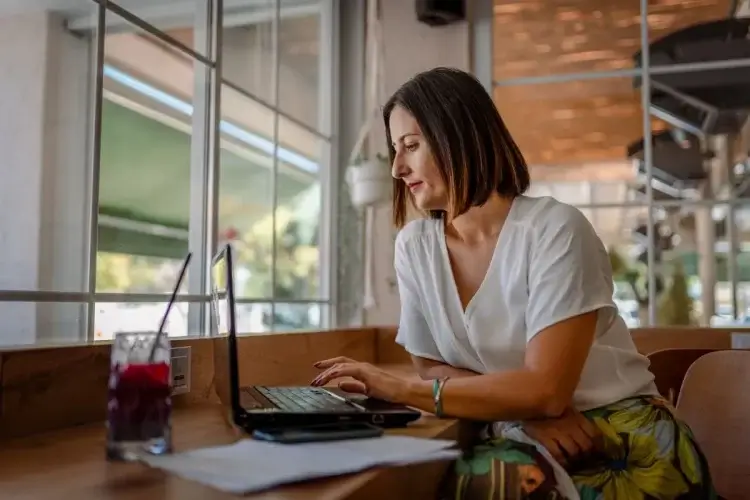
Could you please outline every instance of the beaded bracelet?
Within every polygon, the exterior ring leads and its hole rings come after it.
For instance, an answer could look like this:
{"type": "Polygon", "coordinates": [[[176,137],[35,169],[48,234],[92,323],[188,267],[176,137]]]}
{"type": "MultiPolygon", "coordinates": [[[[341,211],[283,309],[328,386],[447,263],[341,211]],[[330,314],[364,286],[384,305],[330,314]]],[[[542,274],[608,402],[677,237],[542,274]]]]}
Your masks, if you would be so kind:
{"type": "Polygon", "coordinates": [[[442,393],[445,384],[450,377],[443,377],[438,379],[434,379],[433,384],[433,396],[435,408],[435,414],[439,419],[443,416],[442,393]]]}

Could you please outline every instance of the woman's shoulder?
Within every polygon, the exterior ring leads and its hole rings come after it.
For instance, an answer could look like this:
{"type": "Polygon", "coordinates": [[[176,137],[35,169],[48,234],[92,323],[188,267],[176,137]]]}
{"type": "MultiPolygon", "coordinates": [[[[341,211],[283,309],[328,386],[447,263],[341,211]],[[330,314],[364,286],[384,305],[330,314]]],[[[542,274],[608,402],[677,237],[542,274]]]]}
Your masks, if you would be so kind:
{"type": "Polygon", "coordinates": [[[519,196],[515,203],[513,211],[514,217],[517,221],[523,221],[531,223],[538,227],[538,223],[551,224],[563,223],[570,221],[587,220],[580,210],[572,205],[560,201],[550,196],[538,197],[519,196]]]}
{"type": "Polygon", "coordinates": [[[439,229],[439,225],[443,221],[436,219],[425,219],[413,220],[407,223],[404,227],[400,229],[396,237],[395,244],[398,249],[403,249],[427,238],[433,239],[437,234],[439,229]]]}
{"type": "Polygon", "coordinates": [[[575,207],[548,196],[544,197],[533,197],[521,196],[517,201],[518,206],[514,207],[513,214],[514,222],[525,227],[529,231],[539,234],[543,234],[550,231],[571,231],[595,234],[593,227],[582,211],[575,207]]]}

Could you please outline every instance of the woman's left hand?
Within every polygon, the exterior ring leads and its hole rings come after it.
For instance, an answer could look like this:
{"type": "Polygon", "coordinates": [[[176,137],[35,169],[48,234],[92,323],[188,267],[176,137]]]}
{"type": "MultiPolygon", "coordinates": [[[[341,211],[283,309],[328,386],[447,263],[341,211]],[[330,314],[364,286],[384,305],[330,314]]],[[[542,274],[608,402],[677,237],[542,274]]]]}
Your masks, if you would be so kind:
{"type": "Polygon", "coordinates": [[[371,397],[393,402],[404,403],[403,399],[408,389],[408,382],[405,378],[397,376],[369,363],[360,362],[344,357],[336,357],[315,363],[315,367],[325,370],[312,381],[311,386],[322,386],[337,378],[350,377],[355,381],[344,381],[339,384],[339,388],[347,392],[360,393],[371,397]]]}

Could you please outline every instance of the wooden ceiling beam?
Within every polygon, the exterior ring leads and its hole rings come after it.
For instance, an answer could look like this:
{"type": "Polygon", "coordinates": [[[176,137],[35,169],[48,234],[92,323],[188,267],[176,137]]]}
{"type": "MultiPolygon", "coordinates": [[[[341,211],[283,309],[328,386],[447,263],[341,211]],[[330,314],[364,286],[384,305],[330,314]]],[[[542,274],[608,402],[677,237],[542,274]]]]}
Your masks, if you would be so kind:
{"type": "MultiPolygon", "coordinates": [[[[633,54],[641,49],[640,30],[641,20],[640,3],[636,0],[495,0],[493,39],[493,69],[495,81],[510,81],[514,79],[633,68],[633,54]]],[[[586,164],[626,160],[628,144],[643,138],[643,114],[639,89],[634,88],[632,77],[622,77],[496,87],[494,93],[495,102],[507,125],[530,164],[553,165],[586,164]]],[[[727,17],[730,0],[650,0],[648,13],[651,41],[694,24],[727,17]]],[[[652,120],[653,131],[663,128],[657,120],[652,120]]],[[[543,168],[540,175],[546,176],[549,169],[543,168]]]]}

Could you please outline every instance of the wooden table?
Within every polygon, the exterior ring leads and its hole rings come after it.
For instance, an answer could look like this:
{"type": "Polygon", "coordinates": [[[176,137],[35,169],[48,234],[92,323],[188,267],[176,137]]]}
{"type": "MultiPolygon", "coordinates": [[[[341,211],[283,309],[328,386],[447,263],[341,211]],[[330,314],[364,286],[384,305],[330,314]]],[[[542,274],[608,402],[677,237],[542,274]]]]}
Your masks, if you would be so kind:
{"type": "MultiPolygon", "coordinates": [[[[7,442],[0,445],[0,498],[14,499],[109,500],[141,499],[156,500],[226,499],[235,497],[139,464],[127,463],[110,463],[104,460],[104,430],[101,424],[70,429],[7,442]]],[[[361,473],[289,486],[246,497],[254,500],[345,499],[405,499],[434,497],[434,492],[449,463],[438,462],[404,467],[375,469],[361,473]]],[[[235,442],[240,436],[227,422],[223,408],[219,404],[176,411],[174,421],[174,439],[176,451],[235,442]]],[[[459,426],[456,420],[442,420],[426,415],[407,428],[388,432],[427,438],[459,439],[459,426]]]]}

